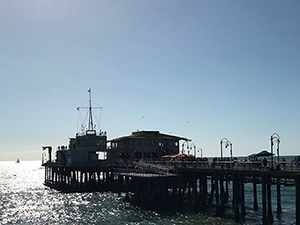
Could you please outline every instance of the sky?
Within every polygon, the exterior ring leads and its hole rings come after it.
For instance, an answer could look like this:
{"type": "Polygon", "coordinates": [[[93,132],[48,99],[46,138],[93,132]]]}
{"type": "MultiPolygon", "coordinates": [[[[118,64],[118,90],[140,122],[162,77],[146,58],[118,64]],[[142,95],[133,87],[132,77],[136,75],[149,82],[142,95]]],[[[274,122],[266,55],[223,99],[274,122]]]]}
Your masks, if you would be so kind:
{"type": "MultiPolygon", "coordinates": [[[[276,132],[280,137],[280,155],[300,155],[300,100],[300,1],[262,0],[217,0],[213,1],[199,0],[162,0],[158,1],[118,0],[49,0],[45,1],[33,0],[0,0],[0,160],[41,160],[42,146],[49,145],[53,146],[68,145],[69,138],[74,136],[78,131],[80,116],[76,109],[88,101],[88,88],[92,89],[92,101],[102,108],[100,127],[110,139],[128,135],[137,130],[151,130],[188,138],[199,148],[203,148],[203,157],[220,156],[220,140],[225,137],[232,143],[234,156],[246,156],[264,149],[270,150],[270,136],[276,132]]],[[[225,148],[223,156],[229,156],[229,150],[225,148]]]]}

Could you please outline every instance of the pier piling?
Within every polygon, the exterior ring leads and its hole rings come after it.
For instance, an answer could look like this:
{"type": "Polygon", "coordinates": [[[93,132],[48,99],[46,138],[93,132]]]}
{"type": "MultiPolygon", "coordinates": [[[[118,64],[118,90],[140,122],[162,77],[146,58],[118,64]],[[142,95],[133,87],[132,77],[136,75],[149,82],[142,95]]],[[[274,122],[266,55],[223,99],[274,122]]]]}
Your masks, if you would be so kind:
{"type": "Polygon", "coordinates": [[[295,183],[295,187],[296,185],[295,189],[296,201],[295,200],[296,204],[296,224],[299,225],[300,225],[300,177],[297,177],[295,183]]]}
{"type": "Polygon", "coordinates": [[[255,177],[253,177],[253,208],[256,212],[258,210],[258,206],[257,195],[257,178],[255,177]]]}

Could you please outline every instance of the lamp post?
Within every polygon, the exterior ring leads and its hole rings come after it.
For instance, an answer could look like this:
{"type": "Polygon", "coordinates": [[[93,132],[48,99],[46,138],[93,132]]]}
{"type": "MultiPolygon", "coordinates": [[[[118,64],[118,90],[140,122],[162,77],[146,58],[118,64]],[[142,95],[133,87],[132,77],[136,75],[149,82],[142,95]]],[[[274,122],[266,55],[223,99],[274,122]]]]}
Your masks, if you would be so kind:
{"type": "Polygon", "coordinates": [[[199,147],[198,149],[198,153],[200,150],[201,155],[200,155],[202,159],[203,155],[203,151],[201,147],[199,147]]]}
{"type": "Polygon", "coordinates": [[[226,149],[229,145],[230,146],[230,150],[231,160],[232,162],[232,144],[227,138],[223,138],[222,140],[221,138],[220,144],[221,156],[221,160],[223,160],[223,148],[222,150],[223,143],[225,146],[226,149]]]}
{"type": "Polygon", "coordinates": [[[279,153],[279,148],[280,138],[278,134],[277,133],[273,133],[271,136],[270,141],[271,139],[271,169],[274,169],[273,162],[273,147],[276,143],[277,144],[277,148],[278,162],[278,166],[279,164],[279,159],[280,161],[279,156],[280,158],[279,153]]]}
{"type": "Polygon", "coordinates": [[[190,150],[193,150],[194,148],[194,157],[196,157],[196,145],[193,143],[191,143],[190,146],[190,150]]]}
{"type": "Polygon", "coordinates": [[[182,155],[184,152],[184,145],[186,144],[188,150],[189,148],[189,146],[187,141],[186,141],[182,143],[182,155]]]}
{"type": "Polygon", "coordinates": [[[232,144],[229,140],[230,144],[230,149],[231,161],[233,160],[232,148],[232,144]]]}

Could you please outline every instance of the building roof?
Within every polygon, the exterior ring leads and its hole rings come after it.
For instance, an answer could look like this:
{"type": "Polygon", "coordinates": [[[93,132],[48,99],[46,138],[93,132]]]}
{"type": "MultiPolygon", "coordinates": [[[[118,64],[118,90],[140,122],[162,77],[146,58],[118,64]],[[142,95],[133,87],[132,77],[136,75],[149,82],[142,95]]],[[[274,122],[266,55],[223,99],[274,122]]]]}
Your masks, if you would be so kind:
{"type": "Polygon", "coordinates": [[[110,142],[114,142],[123,140],[128,139],[143,139],[151,137],[152,138],[157,138],[161,139],[161,138],[165,139],[176,140],[180,140],[191,141],[191,140],[186,138],[172,135],[164,134],[163,134],[158,131],[135,131],[137,132],[132,132],[132,134],[128,136],[125,136],[117,138],[108,141],[110,142]]]}

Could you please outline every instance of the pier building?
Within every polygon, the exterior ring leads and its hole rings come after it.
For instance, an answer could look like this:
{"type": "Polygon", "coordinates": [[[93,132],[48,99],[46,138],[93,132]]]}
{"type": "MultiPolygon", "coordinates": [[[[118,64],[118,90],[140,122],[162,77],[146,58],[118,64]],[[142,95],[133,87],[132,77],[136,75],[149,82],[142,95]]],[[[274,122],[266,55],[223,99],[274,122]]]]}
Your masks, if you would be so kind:
{"type": "Polygon", "coordinates": [[[186,141],[190,141],[189,139],[182,137],[166,134],[161,133],[158,131],[135,131],[130,135],[117,138],[108,141],[110,146],[108,153],[108,159],[111,160],[139,160],[143,159],[150,160],[156,160],[160,159],[163,155],[174,155],[179,153],[179,141],[183,140],[186,141]]]}

